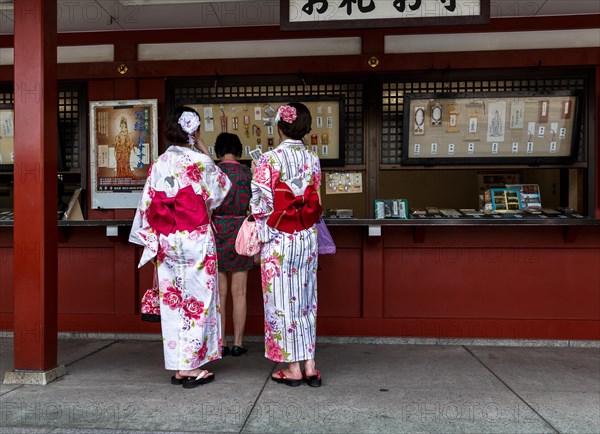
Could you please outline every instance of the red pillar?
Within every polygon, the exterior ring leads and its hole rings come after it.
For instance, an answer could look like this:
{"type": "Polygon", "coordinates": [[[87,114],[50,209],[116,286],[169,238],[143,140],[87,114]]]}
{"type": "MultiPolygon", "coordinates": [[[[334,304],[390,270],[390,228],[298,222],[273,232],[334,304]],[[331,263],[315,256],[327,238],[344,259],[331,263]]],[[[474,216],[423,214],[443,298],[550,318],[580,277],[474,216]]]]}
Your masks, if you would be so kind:
{"type": "Polygon", "coordinates": [[[57,83],[57,0],[24,0],[15,2],[14,23],[15,148],[14,181],[14,370],[47,370],[56,366],[57,362],[57,95],[57,83]]]}
{"type": "Polygon", "coordinates": [[[595,209],[592,214],[596,219],[600,219],[600,66],[596,66],[594,87],[595,85],[595,120],[596,122],[594,135],[595,143],[591,143],[595,148],[595,173],[592,175],[596,178],[594,180],[595,202],[595,209]]]}

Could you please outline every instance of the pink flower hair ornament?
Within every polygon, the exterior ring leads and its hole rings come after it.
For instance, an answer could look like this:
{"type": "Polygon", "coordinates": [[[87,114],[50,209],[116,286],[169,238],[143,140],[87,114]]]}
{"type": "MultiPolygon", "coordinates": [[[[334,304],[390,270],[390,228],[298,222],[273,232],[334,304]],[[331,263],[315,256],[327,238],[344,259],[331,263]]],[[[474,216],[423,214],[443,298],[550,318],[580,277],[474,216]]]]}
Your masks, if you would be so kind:
{"type": "Polygon", "coordinates": [[[188,141],[191,146],[195,143],[194,134],[201,124],[201,120],[197,114],[189,111],[184,111],[178,120],[178,122],[184,132],[188,134],[188,141]]]}
{"type": "Polygon", "coordinates": [[[277,114],[275,120],[275,124],[282,120],[288,123],[293,123],[297,117],[297,113],[296,108],[288,105],[283,105],[278,108],[277,114]]]}

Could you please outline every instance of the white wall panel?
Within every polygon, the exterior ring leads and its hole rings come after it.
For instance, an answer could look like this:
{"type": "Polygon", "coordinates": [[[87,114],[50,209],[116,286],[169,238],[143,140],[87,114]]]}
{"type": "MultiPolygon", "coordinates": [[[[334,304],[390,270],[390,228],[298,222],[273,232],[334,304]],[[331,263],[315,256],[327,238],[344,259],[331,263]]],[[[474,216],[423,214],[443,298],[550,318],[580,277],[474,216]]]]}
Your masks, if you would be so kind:
{"type": "Polygon", "coordinates": [[[13,65],[14,63],[14,48],[0,48],[0,65],[13,65]]]}
{"type": "Polygon", "coordinates": [[[159,44],[139,44],[138,49],[138,60],[175,60],[208,59],[257,58],[340,55],[353,55],[361,53],[361,37],[349,37],[347,38],[326,38],[271,40],[238,41],[224,42],[179,43],[159,44]]]}
{"type": "Polygon", "coordinates": [[[580,29],[578,30],[543,31],[511,32],[475,33],[448,34],[398,35],[385,36],[384,53],[422,53],[439,52],[511,50],[563,48],[600,47],[600,29],[580,29]]]}
{"type": "MultiPolygon", "coordinates": [[[[77,46],[57,47],[57,63],[76,63],[99,62],[110,62],[114,61],[114,45],[94,45],[90,46],[77,46]]],[[[0,65],[14,65],[14,48],[0,48],[0,65]]]]}
{"type": "Polygon", "coordinates": [[[90,46],[76,46],[58,47],[58,63],[69,63],[92,62],[110,62],[114,61],[114,45],[92,45],[90,46]]]}

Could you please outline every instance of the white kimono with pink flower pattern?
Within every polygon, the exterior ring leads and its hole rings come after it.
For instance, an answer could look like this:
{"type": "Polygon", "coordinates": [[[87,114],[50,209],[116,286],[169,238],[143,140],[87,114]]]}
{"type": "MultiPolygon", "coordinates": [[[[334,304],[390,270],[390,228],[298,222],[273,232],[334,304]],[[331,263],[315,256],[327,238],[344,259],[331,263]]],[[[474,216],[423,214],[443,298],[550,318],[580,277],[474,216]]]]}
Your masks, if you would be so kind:
{"type": "Polygon", "coordinates": [[[208,156],[185,147],[171,146],[152,164],[134,220],[129,241],[144,246],[139,268],[156,256],[159,285],[161,318],[165,364],[167,370],[192,370],[221,357],[221,339],[215,238],[210,224],[204,224],[192,230],[179,230],[168,235],[159,233],[148,224],[148,210],[157,190],[165,193],[167,197],[175,197],[180,189],[191,185],[196,194],[203,197],[209,216],[215,208],[219,206],[226,196],[231,184],[227,177],[208,156]]]}
{"type": "Polygon", "coordinates": [[[318,256],[317,233],[315,226],[289,234],[269,227],[266,223],[274,208],[273,202],[275,185],[281,181],[289,185],[296,196],[302,195],[306,187],[312,184],[318,192],[321,181],[321,172],[318,156],[298,140],[285,140],[274,150],[263,154],[258,161],[253,174],[251,208],[259,229],[259,237],[264,244],[261,251],[261,275],[265,316],[265,356],[269,359],[278,362],[290,362],[313,359],[315,354],[317,303],[317,278],[318,256]]]}

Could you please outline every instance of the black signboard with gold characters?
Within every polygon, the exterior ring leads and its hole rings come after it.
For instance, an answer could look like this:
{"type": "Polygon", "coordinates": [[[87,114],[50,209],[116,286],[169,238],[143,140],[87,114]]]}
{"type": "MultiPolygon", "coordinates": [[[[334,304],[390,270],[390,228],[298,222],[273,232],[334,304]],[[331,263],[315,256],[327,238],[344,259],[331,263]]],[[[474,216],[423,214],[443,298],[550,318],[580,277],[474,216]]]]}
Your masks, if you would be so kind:
{"type": "Polygon", "coordinates": [[[426,165],[449,164],[568,164],[576,161],[581,122],[579,106],[581,98],[577,93],[568,91],[553,91],[543,93],[521,92],[443,94],[405,94],[402,154],[402,163],[426,165]]]}
{"type": "Polygon", "coordinates": [[[237,134],[243,146],[242,160],[249,160],[258,153],[263,153],[274,149],[280,141],[275,120],[278,108],[291,102],[301,102],[307,106],[312,116],[311,132],[303,139],[307,147],[318,154],[322,166],[344,166],[344,101],[343,96],[324,96],[322,97],[304,97],[293,99],[282,97],[254,97],[198,99],[179,101],[183,104],[196,110],[201,118],[200,132],[213,158],[216,158],[214,146],[218,135],[223,132],[237,134]]]}

